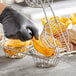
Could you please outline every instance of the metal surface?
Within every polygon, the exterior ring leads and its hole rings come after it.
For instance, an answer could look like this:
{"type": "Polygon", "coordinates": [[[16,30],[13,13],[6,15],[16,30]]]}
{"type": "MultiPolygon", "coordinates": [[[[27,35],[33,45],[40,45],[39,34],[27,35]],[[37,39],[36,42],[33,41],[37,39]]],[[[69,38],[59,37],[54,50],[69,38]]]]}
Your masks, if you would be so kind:
{"type": "MultiPolygon", "coordinates": [[[[21,59],[11,59],[3,57],[0,57],[0,76],[51,76],[49,75],[56,76],[60,76],[58,75],[62,76],[66,75],[67,76],[76,76],[76,53],[74,56],[70,57],[65,56],[61,58],[60,59],[59,64],[57,66],[49,68],[39,69],[41,68],[36,68],[35,65],[34,65],[31,57],[27,56],[21,59]]],[[[0,52],[1,56],[3,53],[1,54],[0,52]]]]}

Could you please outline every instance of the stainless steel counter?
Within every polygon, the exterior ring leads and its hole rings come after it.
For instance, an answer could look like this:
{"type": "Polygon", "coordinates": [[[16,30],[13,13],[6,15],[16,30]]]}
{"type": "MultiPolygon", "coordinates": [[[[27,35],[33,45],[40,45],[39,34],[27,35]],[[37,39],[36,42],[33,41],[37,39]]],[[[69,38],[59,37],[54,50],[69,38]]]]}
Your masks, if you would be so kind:
{"type": "MultiPolygon", "coordinates": [[[[35,67],[34,63],[33,62],[32,57],[26,56],[24,58],[20,59],[9,59],[2,56],[1,58],[0,56],[0,76],[65,76],[63,75],[68,76],[76,76],[76,55],[75,55],[71,57],[69,57],[65,56],[61,58],[60,62],[59,63],[56,67],[44,68],[45,69],[35,67]]],[[[1,53],[0,54],[3,55],[1,53]]],[[[1,49],[0,51],[1,52],[1,49]]]]}

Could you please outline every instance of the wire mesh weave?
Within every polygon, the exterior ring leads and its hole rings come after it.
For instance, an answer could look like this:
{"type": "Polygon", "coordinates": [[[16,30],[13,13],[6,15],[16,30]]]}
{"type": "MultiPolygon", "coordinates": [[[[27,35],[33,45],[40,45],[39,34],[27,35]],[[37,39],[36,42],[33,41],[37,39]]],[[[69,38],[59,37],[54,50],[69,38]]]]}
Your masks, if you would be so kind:
{"type": "MultiPolygon", "coordinates": [[[[32,45],[31,45],[24,47],[12,47],[8,45],[5,45],[5,43],[9,44],[7,43],[8,39],[2,39],[4,40],[0,41],[0,46],[4,51],[6,57],[13,58],[21,58],[27,55],[28,50],[29,50],[32,45]]],[[[15,44],[17,44],[16,42],[15,44]]]]}
{"type": "Polygon", "coordinates": [[[43,5],[46,7],[48,7],[48,2],[51,3],[53,2],[53,0],[26,0],[24,1],[26,2],[28,6],[36,8],[41,8],[42,6],[41,5],[41,1],[42,1],[43,5]]]}
{"type": "MultiPolygon", "coordinates": [[[[59,40],[61,43],[60,45],[62,45],[62,48],[64,48],[64,50],[70,50],[71,51],[72,50],[72,45],[70,39],[69,39],[69,32],[68,32],[68,29],[66,28],[65,25],[63,25],[63,23],[60,22],[58,22],[58,24],[57,23],[55,20],[51,20],[51,21],[49,21],[49,25],[50,25],[51,29],[52,30],[55,39],[59,40]],[[59,23],[60,27],[58,26],[59,23]],[[64,34],[62,35],[62,34],[64,34]],[[68,48],[68,47],[70,47],[68,48]],[[64,37],[63,37],[64,36],[64,37]],[[65,39],[64,39],[65,38],[65,39]],[[68,45],[67,44],[68,44],[68,45]]],[[[51,40],[46,40],[46,38],[49,38],[49,36],[52,37],[52,34],[51,34],[49,26],[48,26],[48,23],[46,23],[45,27],[44,27],[44,29],[41,35],[41,39],[44,45],[45,46],[49,48],[49,47],[53,47],[51,45],[48,45],[48,42],[51,42],[51,40]],[[47,42],[47,41],[49,41],[47,42]],[[47,43],[46,43],[47,42],[47,43]]],[[[53,46],[55,46],[53,45],[53,46]]]]}
{"type": "Polygon", "coordinates": [[[40,56],[38,57],[33,57],[32,55],[34,63],[36,67],[43,68],[48,68],[52,66],[56,66],[57,65],[59,61],[59,57],[55,56],[49,57],[47,57],[39,53],[34,49],[33,48],[32,53],[34,53],[36,55],[40,56]]]}

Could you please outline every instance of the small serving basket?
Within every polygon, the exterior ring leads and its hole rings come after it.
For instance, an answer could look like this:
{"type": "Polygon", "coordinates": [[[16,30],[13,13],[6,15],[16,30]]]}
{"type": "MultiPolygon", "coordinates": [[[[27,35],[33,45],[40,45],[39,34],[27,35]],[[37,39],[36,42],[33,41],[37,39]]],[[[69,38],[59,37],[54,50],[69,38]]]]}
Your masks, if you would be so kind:
{"type": "Polygon", "coordinates": [[[5,41],[6,43],[8,39],[4,38],[6,39],[1,40],[0,42],[0,46],[4,51],[6,57],[13,58],[21,58],[25,56],[26,56],[26,54],[30,48],[31,47],[33,46],[31,45],[24,47],[9,47],[4,45],[5,41]]]}

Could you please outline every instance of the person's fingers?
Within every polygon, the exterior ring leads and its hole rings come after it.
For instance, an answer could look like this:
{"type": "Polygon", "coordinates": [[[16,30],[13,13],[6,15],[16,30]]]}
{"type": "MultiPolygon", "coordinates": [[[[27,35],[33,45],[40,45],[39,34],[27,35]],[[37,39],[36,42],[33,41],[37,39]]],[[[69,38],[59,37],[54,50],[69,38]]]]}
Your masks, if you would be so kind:
{"type": "Polygon", "coordinates": [[[36,27],[32,26],[27,26],[27,30],[28,29],[32,32],[32,36],[35,36],[37,40],[39,38],[38,31],[36,27]]]}
{"type": "Polygon", "coordinates": [[[12,39],[20,39],[21,41],[25,41],[33,38],[32,37],[31,35],[26,36],[23,32],[19,32],[13,35],[9,34],[11,35],[6,35],[7,38],[12,39]]]}
{"type": "Polygon", "coordinates": [[[32,33],[29,32],[28,29],[24,28],[21,28],[20,32],[22,36],[25,41],[31,39],[32,39],[32,33]]]}

